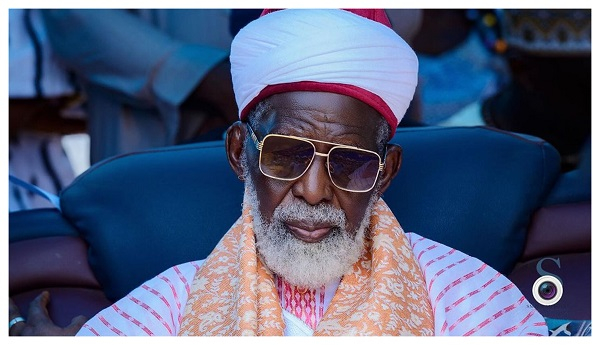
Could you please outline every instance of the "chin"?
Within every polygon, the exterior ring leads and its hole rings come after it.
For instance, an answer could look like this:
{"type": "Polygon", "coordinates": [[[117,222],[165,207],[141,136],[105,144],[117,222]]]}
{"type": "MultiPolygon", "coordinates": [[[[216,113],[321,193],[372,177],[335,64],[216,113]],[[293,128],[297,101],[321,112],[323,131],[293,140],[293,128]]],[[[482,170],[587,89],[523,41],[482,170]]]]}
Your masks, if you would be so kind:
{"type": "Polygon", "coordinates": [[[291,233],[283,234],[277,234],[261,232],[256,233],[258,253],[264,264],[274,273],[295,286],[315,289],[342,278],[362,256],[364,245],[364,237],[365,229],[363,227],[353,239],[347,234],[343,240],[339,234],[343,234],[344,230],[337,229],[321,241],[313,243],[308,243],[295,238],[291,233]]]}

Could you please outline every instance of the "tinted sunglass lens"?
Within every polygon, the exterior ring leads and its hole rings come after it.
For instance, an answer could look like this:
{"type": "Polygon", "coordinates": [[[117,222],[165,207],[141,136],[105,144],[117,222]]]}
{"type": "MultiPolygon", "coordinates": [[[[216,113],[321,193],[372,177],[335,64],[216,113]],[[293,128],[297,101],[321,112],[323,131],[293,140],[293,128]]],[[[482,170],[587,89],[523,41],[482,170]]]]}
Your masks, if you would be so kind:
{"type": "Polygon", "coordinates": [[[378,175],[379,167],[379,158],[376,154],[359,150],[348,148],[335,148],[330,152],[329,159],[329,167],[332,180],[338,187],[354,191],[366,191],[372,188],[378,175]]]}
{"type": "Polygon", "coordinates": [[[313,158],[314,150],[313,146],[308,142],[292,138],[276,136],[267,136],[264,140],[261,155],[261,168],[264,174],[273,177],[285,179],[293,179],[298,177],[303,174],[313,158]]]}

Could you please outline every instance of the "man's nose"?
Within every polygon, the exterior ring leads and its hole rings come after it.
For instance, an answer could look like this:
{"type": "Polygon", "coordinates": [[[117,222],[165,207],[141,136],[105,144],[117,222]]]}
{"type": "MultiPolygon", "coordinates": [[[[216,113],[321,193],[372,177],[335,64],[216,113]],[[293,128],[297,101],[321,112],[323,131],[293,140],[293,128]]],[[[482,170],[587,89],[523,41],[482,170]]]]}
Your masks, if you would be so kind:
{"type": "Polygon", "coordinates": [[[295,197],[303,198],[309,205],[316,205],[323,202],[328,202],[332,200],[333,194],[333,188],[336,188],[332,183],[327,170],[327,158],[322,156],[316,155],[307,171],[293,183],[292,192],[295,197]]]}

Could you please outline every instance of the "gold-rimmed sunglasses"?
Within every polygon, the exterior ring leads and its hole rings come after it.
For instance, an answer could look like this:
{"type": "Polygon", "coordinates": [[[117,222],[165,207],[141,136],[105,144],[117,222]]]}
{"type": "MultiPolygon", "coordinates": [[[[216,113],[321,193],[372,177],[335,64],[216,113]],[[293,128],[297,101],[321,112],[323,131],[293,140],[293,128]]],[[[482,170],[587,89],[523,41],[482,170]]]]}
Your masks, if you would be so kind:
{"type": "Polygon", "coordinates": [[[375,186],[379,173],[384,167],[381,156],[376,152],[352,146],[344,145],[318,140],[279,134],[268,134],[260,142],[251,127],[247,124],[249,131],[259,153],[259,169],[265,176],[279,180],[292,181],[301,177],[309,168],[316,156],[327,157],[327,170],[332,183],[341,190],[353,192],[368,192],[375,186]],[[333,145],[326,154],[317,151],[313,142],[333,145]]]}

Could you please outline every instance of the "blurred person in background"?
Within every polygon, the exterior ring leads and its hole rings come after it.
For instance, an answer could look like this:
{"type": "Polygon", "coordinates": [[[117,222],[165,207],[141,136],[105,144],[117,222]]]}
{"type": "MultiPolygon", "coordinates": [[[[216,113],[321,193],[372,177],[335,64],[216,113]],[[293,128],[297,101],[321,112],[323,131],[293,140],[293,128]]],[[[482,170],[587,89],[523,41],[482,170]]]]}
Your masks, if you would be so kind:
{"type": "MultiPolygon", "coordinates": [[[[73,166],[62,145],[62,139],[65,134],[81,133],[85,132],[85,119],[80,107],[82,99],[78,89],[67,70],[57,60],[49,44],[46,31],[42,21],[40,9],[9,9],[9,174],[52,193],[56,194],[76,177],[73,166]]],[[[9,187],[9,211],[52,206],[48,200],[26,189],[11,183],[9,187]]]]}
{"type": "Polygon", "coordinates": [[[232,36],[229,31],[229,9],[53,9],[42,11],[50,41],[62,62],[75,72],[82,85],[87,98],[86,108],[90,138],[91,164],[114,155],[144,149],[194,141],[221,139],[226,128],[237,119],[237,110],[233,94],[228,56],[232,36]]]}
{"type": "Polygon", "coordinates": [[[420,109],[420,115],[418,119],[422,125],[438,125],[443,123],[456,113],[473,102],[477,102],[497,92],[498,88],[504,81],[508,72],[505,64],[502,58],[487,50],[478,32],[477,23],[482,11],[475,9],[422,9],[417,32],[413,34],[409,42],[419,57],[419,84],[417,90],[418,99],[412,101],[417,104],[410,105],[420,109]]]}
{"type": "Polygon", "coordinates": [[[533,135],[541,138],[552,144],[561,154],[563,170],[574,169],[583,158],[581,154],[590,153],[587,148],[591,134],[591,9],[506,9],[490,12],[488,16],[494,16],[498,19],[487,21],[488,27],[489,46],[506,60],[510,68],[510,78],[500,91],[485,100],[481,105],[481,115],[486,124],[500,129],[533,135]]]}

